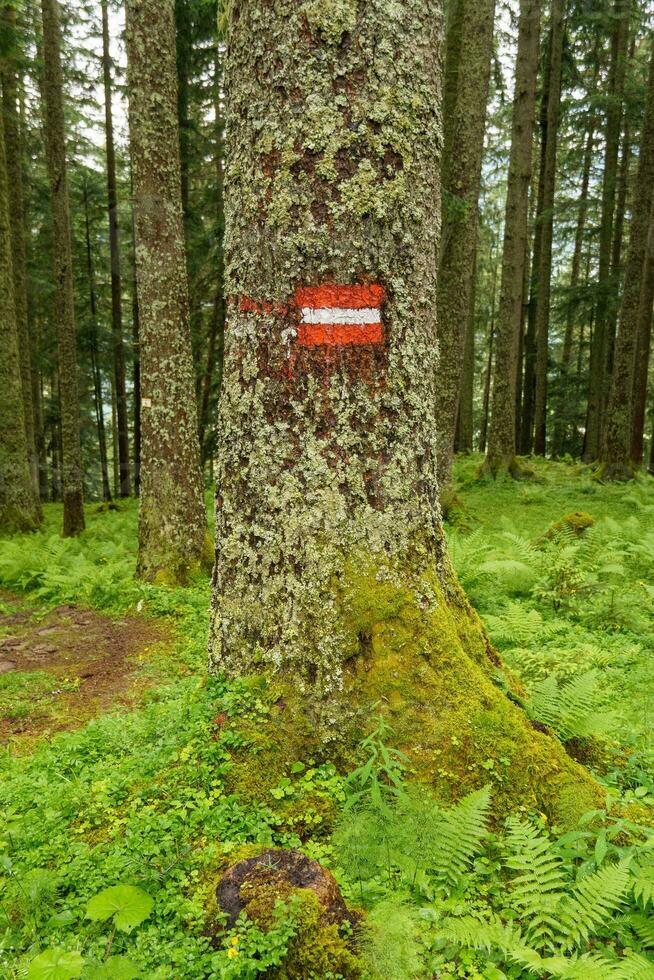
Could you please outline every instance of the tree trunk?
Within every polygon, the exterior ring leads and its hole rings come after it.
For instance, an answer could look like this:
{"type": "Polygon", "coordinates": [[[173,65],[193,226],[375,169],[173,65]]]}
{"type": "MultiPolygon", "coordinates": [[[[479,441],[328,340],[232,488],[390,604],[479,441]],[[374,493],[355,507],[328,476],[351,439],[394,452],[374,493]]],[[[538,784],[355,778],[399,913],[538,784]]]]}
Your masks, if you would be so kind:
{"type": "Polygon", "coordinates": [[[116,168],[112,103],[112,89],[110,43],[108,13],[108,0],[101,0],[103,51],[103,74],[105,105],[106,160],[107,168],[107,192],[111,273],[112,321],[118,445],[120,497],[126,498],[130,496],[130,469],[129,430],[126,385],[126,368],[123,333],[122,297],[116,168]]]}
{"type": "Polygon", "coordinates": [[[173,0],[130,0],[126,3],[130,129],[134,184],[142,404],[141,505],[140,509],[138,573],[145,579],[179,582],[200,566],[207,554],[207,536],[190,337],[188,293],[181,194],[173,0]]]}
{"type": "Polygon", "coordinates": [[[637,341],[633,394],[633,406],[631,448],[631,460],[638,468],[642,467],[644,450],[644,435],[651,342],[652,322],[654,307],[654,210],[650,220],[647,254],[644,268],[638,318],[637,341]]]}
{"type": "Polygon", "coordinates": [[[512,139],[507,198],[499,314],[496,335],[496,354],[489,439],[484,471],[495,476],[505,473],[518,477],[522,472],[515,459],[516,443],[515,405],[519,341],[522,325],[528,222],[529,189],[532,175],[532,153],[540,24],[540,0],[521,0],[517,63],[512,125],[512,139]]]}
{"type": "Polygon", "coordinates": [[[409,751],[417,773],[439,792],[460,794],[484,781],[483,759],[507,755],[512,762],[494,800],[499,811],[528,800],[566,823],[604,797],[556,741],[538,733],[492,680],[498,661],[448,562],[438,499],[436,464],[435,388],[439,379],[436,338],[439,170],[440,121],[439,6],[427,0],[406,0],[400,5],[344,3],[336,19],[331,8],[288,0],[245,0],[230,6],[227,69],[226,279],[229,308],[218,455],[217,546],[211,637],[211,665],[236,675],[262,671],[277,708],[252,763],[265,778],[277,780],[281,761],[317,751],[337,758],[341,742],[359,741],[380,701],[400,748],[409,751]]]}
{"type": "Polygon", "coordinates": [[[475,347],[476,256],[473,260],[473,281],[463,354],[463,365],[456,437],[456,452],[469,453],[473,452],[474,422],[473,402],[474,395],[475,347]]]}
{"type": "Polygon", "coordinates": [[[58,0],[41,0],[43,27],[45,134],[53,219],[55,298],[54,313],[57,327],[59,387],[60,391],[62,452],[63,463],[62,484],[64,509],[63,532],[65,537],[75,536],[84,530],[83,483],[80,430],[80,407],[78,385],[71,235],[67,175],[60,26],[58,0]]]}
{"type": "Polygon", "coordinates": [[[606,479],[623,479],[633,477],[633,463],[631,459],[634,379],[639,322],[639,314],[646,255],[648,251],[649,225],[654,197],[654,51],[651,55],[645,114],[641,139],[637,179],[623,292],[611,385],[607,409],[605,431],[600,459],[600,474],[606,479]]]}
{"type": "Polygon", "coordinates": [[[36,530],[41,520],[40,504],[30,469],[30,458],[24,412],[24,393],[21,381],[21,363],[18,327],[14,297],[14,279],[12,259],[12,243],[9,194],[4,131],[4,105],[0,105],[0,348],[2,352],[0,359],[0,532],[36,530]]]}
{"type": "MultiPolygon", "coordinates": [[[[14,285],[14,301],[18,338],[24,419],[31,475],[34,486],[38,489],[38,457],[36,447],[36,431],[32,393],[31,349],[28,317],[26,249],[25,244],[25,215],[23,191],[23,153],[18,104],[18,84],[16,63],[14,57],[6,57],[0,66],[4,120],[5,149],[8,183],[9,207],[14,285]]],[[[0,16],[10,33],[16,30],[16,7],[10,3],[0,16]]]]}
{"type": "Polygon", "coordinates": [[[133,374],[134,426],[133,450],[134,454],[134,489],[136,496],[140,496],[141,446],[141,375],[140,352],[140,316],[138,294],[136,263],[136,239],[134,203],[132,199],[132,218],[131,222],[132,238],[131,260],[132,278],[131,286],[132,292],[132,326],[133,360],[132,366],[133,374]]]}
{"type": "Polygon", "coordinates": [[[552,0],[549,31],[545,130],[543,134],[544,150],[542,209],[537,219],[541,237],[540,264],[537,275],[536,344],[537,354],[536,358],[534,420],[534,452],[544,457],[546,450],[547,385],[549,353],[549,330],[551,295],[553,228],[558,136],[561,101],[563,45],[565,32],[566,0],[552,0]]]}
{"type": "Polygon", "coordinates": [[[200,410],[200,441],[203,467],[209,454],[213,449],[208,433],[212,392],[217,389],[219,394],[222,381],[224,346],[225,311],[224,252],[224,228],[225,224],[224,205],[224,123],[222,102],[223,82],[222,54],[218,48],[216,53],[215,82],[216,141],[215,152],[216,196],[216,224],[218,235],[216,258],[216,282],[213,311],[210,323],[205,369],[202,380],[200,410]]]}
{"type": "Polygon", "coordinates": [[[85,180],[83,191],[84,216],[85,220],[85,238],[90,311],[90,333],[89,342],[94,389],[94,404],[98,437],[98,444],[101,468],[103,498],[104,502],[111,502],[112,498],[109,480],[106,437],[103,401],[101,372],[99,365],[97,307],[95,276],[91,242],[88,189],[85,180]]]}
{"type": "Polygon", "coordinates": [[[457,57],[456,71],[446,65],[446,80],[456,75],[456,92],[452,114],[445,113],[445,152],[442,169],[443,196],[445,203],[437,305],[440,358],[440,382],[436,390],[436,411],[438,442],[438,466],[440,486],[445,488],[451,484],[454,443],[461,389],[463,360],[466,330],[469,323],[473,288],[474,263],[478,226],[478,207],[493,40],[495,0],[466,1],[450,29],[460,31],[459,44],[448,43],[448,56],[457,57]]]}
{"type": "Polygon", "coordinates": [[[611,258],[618,170],[619,148],[623,114],[623,100],[632,0],[614,0],[613,12],[615,24],[612,36],[612,49],[606,115],[605,157],[602,196],[602,215],[600,227],[598,285],[598,298],[595,314],[595,327],[590,362],[587,423],[584,458],[588,463],[598,458],[602,439],[605,375],[607,356],[607,324],[613,287],[611,280],[611,258]]]}
{"type": "Polygon", "coordinates": [[[189,165],[190,137],[189,100],[191,45],[191,25],[189,0],[174,0],[177,79],[177,107],[179,127],[181,198],[185,224],[188,220],[190,209],[190,188],[189,165]]]}

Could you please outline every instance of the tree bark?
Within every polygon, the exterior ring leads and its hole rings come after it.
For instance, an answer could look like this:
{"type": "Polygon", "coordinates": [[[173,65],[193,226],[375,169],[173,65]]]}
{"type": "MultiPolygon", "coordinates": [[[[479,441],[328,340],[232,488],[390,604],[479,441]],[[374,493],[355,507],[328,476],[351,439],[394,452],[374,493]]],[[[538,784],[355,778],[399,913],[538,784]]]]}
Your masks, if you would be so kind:
{"type": "Polygon", "coordinates": [[[202,380],[200,410],[200,441],[203,467],[213,447],[208,432],[210,421],[210,410],[212,394],[217,390],[219,395],[222,382],[224,347],[225,308],[224,233],[225,224],[224,203],[224,111],[222,106],[223,78],[224,73],[220,49],[216,51],[215,83],[216,143],[215,149],[216,199],[216,225],[218,236],[216,255],[216,281],[213,310],[209,330],[205,368],[202,380]]]}
{"type": "Polygon", "coordinates": [[[57,327],[59,387],[60,391],[62,455],[63,462],[62,487],[64,508],[63,533],[65,537],[76,536],[84,530],[83,485],[80,428],[80,409],[77,366],[72,252],[67,173],[59,11],[58,0],[41,0],[43,27],[45,134],[53,220],[55,301],[54,312],[57,327]]]}
{"type": "Polygon", "coordinates": [[[463,354],[463,365],[456,436],[456,452],[471,453],[473,449],[474,427],[474,413],[473,409],[474,391],[475,353],[476,256],[473,260],[473,281],[463,354]]]}
{"type": "Polygon", "coordinates": [[[21,381],[21,363],[18,327],[14,297],[14,278],[12,258],[12,242],[9,193],[4,131],[4,104],[0,113],[0,346],[2,353],[0,360],[0,532],[36,530],[41,520],[41,509],[30,469],[30,460],[24,412],[24,393],[21,381]]]}
{"type": "Polygon", "coordinates": [[[491,681],[498,661],[448,562],[438,498],[435,425],[437,283],[440,113],[439,3],[406,0],[401,4],[343,2],[338,8],[293,0],[243,0],[230,6],[227,67],[226,272],[228,319],[218,458],[217,526],[211,646],[212,667],[234,674],[263,673],[277,708],[253,765],[276,780],[274,760],[318,750],[335,758],[342,741],[359,740],[380,700],[399,747],[411,753],[411,764],[437,791],[463,793],[482,782],[484,753],[509,753],[512,763],[494,801],[500,811],[528,798],[565,822],[604,795],[554,740],[534,731],[519,708],[491,681]],[[460,731],[464,751],[452,746],[452,733],[460,731]]]}
{"type": "Polygon", "coordinates": [[[90,322],[90,331],[89,342],[94,390],[94,404],[98,437],[98,444],[100,460],[103,498],[104,502],[112,502],[112,494],[109,480],[106,435],[104,420],[104,412],[101,373],[99,363],[96,283],[91,241],[88,189],[85,179],[83,190],[87,275],[89,290],[90,322]]]}
{"type": "Polygon", "coordinates": [[[101,0],[103,53],[103,76],[105,107],[106,160],[107,170],[107,194],[111,272],[112,326],[118,445],[120,497],[126,498],[130,496],[131,486],[128,414],[126,387],[126,366],[123,331],[121,262],[120,253],[116,167],[112,102],[112,88],[110,42],[108,12],[108,0],[101,0]]]}
{"type": "Polygon", "coordinates": [[[631,460],[638,468],[642,467],[644,451],[644,432],[651,344],[652,322],[654,307],[654,210],[650,219],[648,245],[643,274],[638,320],[633,396],[633,405],[631,447],[631,460]]]}
{"type": "Polygon", "coordinates": [[[649,240],[649,225],[654,197],[654,51],[651,55],[645,114],[641,139],[637,180],[618,331],[616,341],[614,365],[606,416],[606,424],[600,459],[600,476],[609,479],[625,479],[633,476],[633,461],[631,457],[635,361],[638,340],[640,307],[644,272],[649,240]]]}
{"type": "MultiPolygon", "coordinates": [[[[20,374],[23,396],[23,411],[31,475],[34,485],[38,489],[38,457],[36,447],[36,430],[32,392],[32,382],[31,349],[28,316],[26,251],[25,242],[25,215],[23,189],[23,153],[18,102],[18,79],[15,58],[8,56],[0,65],[4,119],[4,134],[7,171],[14,285],[14,302],[19,344],[20,374]]],[[[9,3],[0,16],[10,33],[16,30],[16,7],[9,3]]]]}
{"type": "Polygon", "coordinates": [[[448,42],[448,56],[457,59],[456,68],[446,66],[446,78],[452,86],[456,75],[456,92],[453,112],[445,114],[445,150],[442,169],[443,196],[445,204],[438,290],[438,331],[440,355],[440,382],[436,390],[436,412],[438,439],[438,467],[440,484],[444,488],[451,484],[454,444],[461,389],[464,348],[473,291],[474,260],[478,228],[478,209],[493,42],[495,0],[462,0],[460,15],[454,19],[451,29],[461,32],[458,43],[448,42]]]}
{"type": "Polygon", "coordinates": [[[532,153],[541,8],[539,0],[521,0],[517,63],[512,125],[512,139],[507,198],[499,314],[496,335],[496,353],[488,450],[483,471],[496,476],[500,474],[521,475],[521,470],[516,461],[516,435],[515,410],[519,339],[522,323],[528,220],[529,189],[532,175],[532,153]]]}
{"type": "Polygon", "coordinates": [[[590,462],[598,459],[602,438],[604,411],[605,372],[607,360],[607,325],[612,294],[614,286],[611,280],[611,258],[618,170],[620,136],[623,116],[623,101],[632,0],[614,0],[611,65],[607,97],[605,150],[599,249],[598,286],[598,297],[595,314],[595,330],[591,349],[586,436],[584,452],[584,460],[590,462]]]}
{"type": "Polygon", "coordinates": [[[548,376],[553,232],[558,137],[561,103],[563,47],[565,31],[566,0],[553,0],[550,16],[546,102],[545,128],[543,133],[544,153],[544,163],[542,175],[542,209],[537,219],[541,243],[537,276],[536,337],[536,354],[534,421],[534,452],[544,457],[546,450],[547,387],[548,376]]]}
{"type": "Polygon", "coordinates": [[[173,582],[183,580],[203,563],[207,552],[207,536],[190,337],[188,292],[181,193],[173,0],[128,0],[126,5],[130,128],[134,187],[142,404],[142,444],[138,574],[145,579],[173,582]]]}

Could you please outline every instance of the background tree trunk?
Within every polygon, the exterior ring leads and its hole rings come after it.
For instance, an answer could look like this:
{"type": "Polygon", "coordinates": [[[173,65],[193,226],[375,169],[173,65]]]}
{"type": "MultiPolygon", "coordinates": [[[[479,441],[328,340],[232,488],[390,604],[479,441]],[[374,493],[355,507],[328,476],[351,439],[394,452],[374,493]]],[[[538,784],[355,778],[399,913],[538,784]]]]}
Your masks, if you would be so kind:
{"type": "Polygon", "coordinates": [[[605,149],[599,251],[598,284],[598,298],[595,313],[595,326],[591,351],[587,419],[584,458],[588,462],[598,459],[601,444],[604,413],[605,372],[607,359],[607,325],[612,288],[611,279],[611,261],[620,141],[623,113],[623,100],[632,0],[614,0],[611,64],[607,96],[605,149]]]}
{"type": "Polygon", "coordinates": [[[559,122],[561,103],[563,49],[565,32],[566,0],[553,0],[550,18],[546,101],[547,107],[544,140],[544,165],[542,175],[542,210],[537,218],[541,242],[537,283],[537,301],[535,327],[536,337],[536,355],[534,422],[534,453],[545,456],[546,446],[547,391],[549,355],[549,329],[551,298],[553,230],[559,122]]]}
{"type": "MultiPolygon", "coordinates": [[[[0,63],[6,164],[8,183],[9,216],[10,220],[14,285],[14,302],[18,336],[24,419],[31,475],[34,485],[38,489],[38,457],[36,447],[36,430],[32,389],[31,345],[28,318],[26,249],[25,244],[25,215],[23,189],[23,150],[20,127],[18,100],[18,79],[15,58],[11,55],[0,63]]],[[[16,30],[16,7],[10,3],[0,15],[10,33],[16,30]]]]}
{"type": "Polygon", "coordinates": [[[633,474],[631,455],[635,361],[639,329],[639,316],[646,256],[648,252],[649,226],[654,198],[654,51],[651,55],[644,124],[641,138],[637,181],[618,332],[616,340],[615,357],[606,417],[606,424],[600,459],[600,474],[606,478],[630,478],[633,474]]]}
{"type": "Polygon", "coordinates": [[[41,0],[43,27],[45,133],[53,218],[55,298],[54,313],[57,327],[62,453],[62,487],[64,507],[63,532],[65,537],[75,536],[84,530],[83,483],[80,432],[80,409],[77,366],[72,254],[67,174],[59,12],[57,0],[41,0]]]}
{"type": "Polygon", "coordinates": [[[496,351],[489,439],[484,471],[496,476],[502,473],[518,476],[521,472],[515,458],[516,448],[515,396],[520,332],[522,324],[528,221],[529,188],[532,174],[532,153],[540,24],[540,0],[521,0],[515,89],[513,110],[511,154],[507,197],[499,313],[496,334],[496,351]]]}
{"type": "Polygon", "coordinates": [[[130,129],[134,185],[142,404],[141,494],[138,571],[142,578],[175,581],[184,579],[207,557],[207,538],[189,325],[188,293],[181,194],[173,0],[130,0],[126,3],[130,129]]]}
{"type": "Polygon", "coordinates": [[[118,445],[120,497],[129,497],[131,490],[128,411],[126,388],[126,367],[123,332],[122,301],[122,280],[121,276],[117,188],[112,99],[111,61],[108,10],[108,0],[101,0],[103,49],[103,80],[104,86],[108,213],[109,221],[113,346],[118,445]]]}
{"type": "Polygon", "coordinates": [[[9,211],[8,173],[6,164],[4,130],[4,111],[0,111],[0,380],[0,531],[5,532],[34,530],[39,526],[41,518],[40,504],[30,470],[28,445],[24,414],[24,405],[17,320],[14,299],[14,280],[12,260],[12,241],[9,211]]]}
{"type": "Polygon", "coordinates": [[[630,459],[638,467],[642,466],[644,449],[644,433],[651,345],[652,323],[654,308],[654,210],[650,219],[647,253],[644,268],[638,317],[637,340],[633,393],[633,406],[630,459]]]}
{"type": "Polygon", "coordinates": [[[500,809],[517,797],[541,804],[564,823],[604,797],[586,773],[566,756],[559,743],[534,731],[522,712],[491,682],[497,661],[478,620],[462,593],[447,558],[437,492],[435,429],[437,255],[439,223],[433,208],[439,192],[439,37],[433,2],[410,0],[394,5],[344,3],[336,20],[331,7],[285,0],[243,0],[230,8],[227,74],[226,274],[229,309],[218,453],[217,548],[211,639],[212,665],[239,675],[263,670],[280,691],[280,709],[261,743],[265,767],[268,741],[335,753],[337,741],[358,736],[380,699],[400,747],[412,752],[412,766],[434,786],[434,748],[439,747],[438,766],[455,772],[455,793],[480,784],[471,757],[505,746],[512,762],[495,800],[500,809]],[[449,748],[455,730],[469,749],[449,748]]]}
{"type": "Polygon", "coordinates": [[[442,170],[443,194],[445,204],[438,293],[438,329],[440,356],[440,382],[436,390],[436,412],[438,439],[438,466],[440,487],[449,487],[452,481],[452,462],[461,388],[465,336],[469,321],[473,293],[474,263],[478,225],[478,205],[493,43],[495,0],[462,0],[460,16],[454,19],[451,28],[460,32],[458,44],[448,42],[448,56],[457,57],[457,69],[446,66],[446,78],[451,85],[456,74],[456,95],[451,115],[445,114],[445,147],[442,170]]]}

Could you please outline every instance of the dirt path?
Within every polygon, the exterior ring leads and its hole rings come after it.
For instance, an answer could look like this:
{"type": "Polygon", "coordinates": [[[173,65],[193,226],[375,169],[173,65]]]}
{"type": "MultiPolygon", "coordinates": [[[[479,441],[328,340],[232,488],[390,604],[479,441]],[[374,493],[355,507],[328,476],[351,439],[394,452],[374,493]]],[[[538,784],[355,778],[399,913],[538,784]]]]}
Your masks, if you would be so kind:
{"type": "Polygon", "coordinates": [[[161,625],[144,617],[130,616],[114,619],[90,610],[66,604],[48,612],[20,597],[0,590],[0,742],[16,736],[36,737],[79,726],[90,718],[116,706],[133,704],[149,682],[147,672],[141,668],[153,657],[154,649],[166,639],[161,625]]]}

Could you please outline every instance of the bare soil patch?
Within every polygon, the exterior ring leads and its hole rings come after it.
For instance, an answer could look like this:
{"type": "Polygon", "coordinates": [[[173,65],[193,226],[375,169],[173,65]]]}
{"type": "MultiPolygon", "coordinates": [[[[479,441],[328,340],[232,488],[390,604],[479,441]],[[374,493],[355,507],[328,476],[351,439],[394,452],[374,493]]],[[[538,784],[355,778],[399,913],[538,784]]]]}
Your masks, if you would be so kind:
{"type": "Polygon", "coordinates": [[[62,605],[48,612],[15,595],[0,590],[0,693],[4,685],[4,696],[0,698],[0,741],[6,741],[13,736],[42,736],[57,731],[76,728],[92,717],[119,705],[133,705],[150,681],[142,666],[152,658],[156,647],[167,639],[161,623],[138,616],[110,617],[97,612],[72,605],[62,605]]]}

